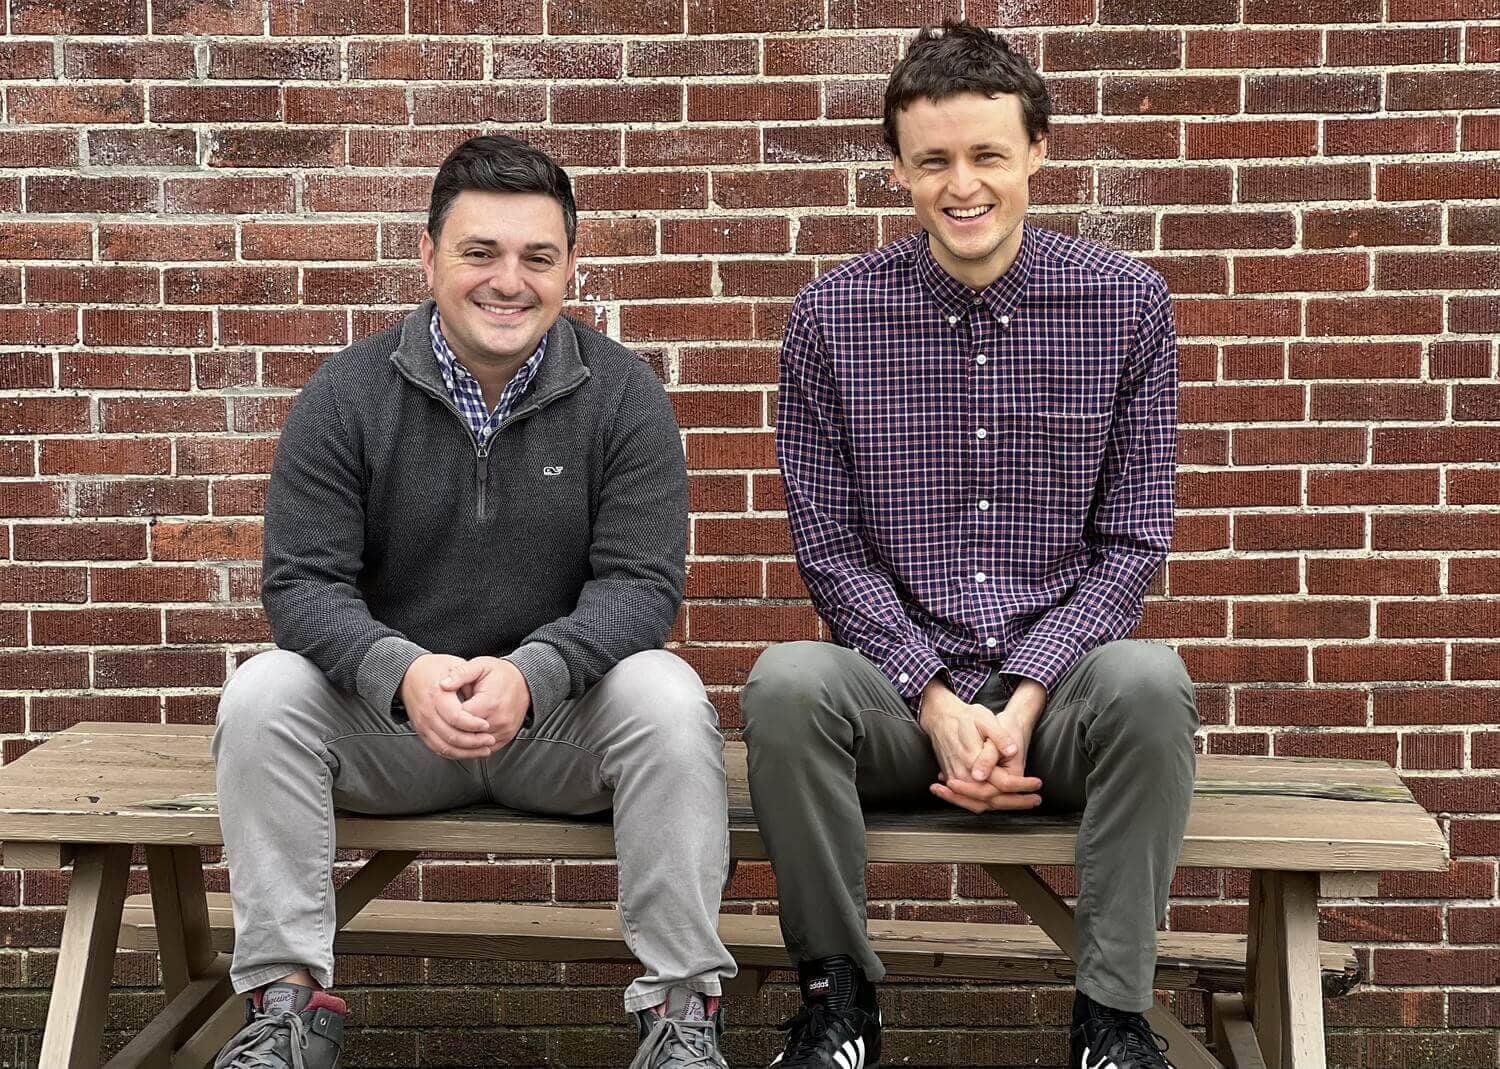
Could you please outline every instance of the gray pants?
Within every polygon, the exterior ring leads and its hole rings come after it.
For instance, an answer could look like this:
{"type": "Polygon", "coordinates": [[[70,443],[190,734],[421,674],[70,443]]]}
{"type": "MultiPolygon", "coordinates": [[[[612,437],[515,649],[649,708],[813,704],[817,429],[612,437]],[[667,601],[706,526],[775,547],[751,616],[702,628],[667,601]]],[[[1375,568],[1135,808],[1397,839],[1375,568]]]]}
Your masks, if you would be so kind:
{"type": "Polygon", "coordinates": [[[691,667],[668,651],[648,651],[625,659],[579,700],[565,702],[488,759],[452,761],[433,754],[406,723],[333,686],[309,660],[277,649],[253,657],[235,673],[223,692],[213,748],[236,931],[232,978],[236,991],[248,991],[305,966],[324,987],[332,983],[334,807],[363,814],[406,815],[485,803],[545,814],[582,815],[613,809],[623,934],[646,971],[625,992],[627,1011],[659,1005],[673,985],[716,996],[737,967],[717,935],[718,910],[729,866],[725,775],[716,713],[691,667]]]}
{"type": "MultiPolygon", "coordinates": [[[[1028,751],[1027,772],[1042,779],[1043,811],[1083,812],[1076,852],[1079,893],[1076,915],[1081,949],[1076,985],[1093,999],[1118,1009],[1141,1012],[1151,1004],[1158,924],[1163,916],[1191,800],[1194,776],[1193,735],[1198,723],[1192,686],[1181,660],[1167,646],[1119,640],[1083,657],[1051,694],[1028,751]]],[[[885,975],[866,935],[865,840],[861,803],[883,807],[941,805],[927,790],[940,772],[931,745],[905,702],[880,672],[860,654],[828,643],[798,642],[771,647],[757,662],[742,697],[752,803],[776,873],[784,938],[795,961],[849,954],[873,981],[885,975]]],[[[995,674],[976,699],[993,709],[1002,708],[1012,689],[1007,677],[995,674]]]]}

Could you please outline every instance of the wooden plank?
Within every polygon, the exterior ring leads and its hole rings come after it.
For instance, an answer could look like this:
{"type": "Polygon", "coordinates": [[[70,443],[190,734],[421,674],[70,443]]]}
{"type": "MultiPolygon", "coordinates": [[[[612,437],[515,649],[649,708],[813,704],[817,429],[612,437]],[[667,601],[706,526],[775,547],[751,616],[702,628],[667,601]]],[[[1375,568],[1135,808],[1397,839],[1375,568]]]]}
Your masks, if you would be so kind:
{"type": "Polygon", "coordinates": [[[21,870],[60,870],[73,862],[75,851],[72,844],[48,842],[40,843],[9,841],[0,845],[0,867],[21,870]]]}
{"type": "Polygon", "coordinates": [[[116,939],[125,897],[131,851],[127,845],[80,846],[73,868],[59,954],[39,1060],[39,1069],[95,1069],[98,1063],[114,961],[116,939]]]}
{"type": "MultiPolygon", "coordinates": [[[[1436,821],[1415,804],[1395,773],[1378,763],[1215,756],[1200,762],[1199,782],[1180,863],[1185,866],[1246,866],[1312,871],[1442,871],[1448,867],[1447,847],[1436,821]]],[[[141,842],[180,845],[220,843],[207,734],[118,724],[129,731],[64,732],[0,770],[0,837],[43,842],[141,842]]],[[[370,850],[443,850],[485,852],[508,857],[612,857],[614,840],[607,824],[538,817],[486,808],[408,818],[340,817],[339,845],[370,850]]],[[[869,815],[869,859],[878,862],[944,862],[958,858],[996,864],[1072,863],[1077,824],[1066,818],[998,814],[978,819],[949,807],[910,813],[869,815]]],[[[732,841],[735,857],[760,860],[766,852],[747,808],[743,785],[744,747],[736,742],[725,750],[731,771],[732,841]]]]}
{"type": "Polygon", "coordinates": [[[1247,1014],[1243,995],[1220,992],[1212,997],[1211,1025],[1216,1052],[1228,1069],[1267,1069],[1254,1030],[1247,1014]]]}
{"type": "MultiPolygon", "coordinates": [[[[425,957],[559,961],[631,961],[613,910],[519,904],[434,903],[376,899],[336,936],[336,952],[425,957]]],[[[956,922],[874,920],[869,927],[877,951],[894,974],[1070,983],[1074,974],[1072,963],[1040,929],[1027,925],[978,925],[956,922]]],[[[1239,991],[1244,979],[1245,938],[1234,934],[1161,932],[1156,985],[1161,988],[1239,991]]],[[[787,967],[776,917],[727,914],[720,918],[721,934],[744,969],[787,967]]],[[[122,948],[149,951],[157,947],[148,896],[133,896],[127,903],[120,936],[122,948]]],[[[232,917],[228,895],[207,896],[216,949],[227,952],[233,945],[232,917]]],[[[1357,964],[1353,950],[1345,944],[1323,943],[1323,970],[1339,975],[1357,964]]]]}
{"type": "Polygon", "coordinates": [[[336,930],[341,929],[373,899],[377,896],[418,856],[417,852],[388,851],[375,854],[349,879],[335,893],[336,930]]]}
{"type": "Polygon", "coordinates": [[[1319,874],[1319,897],[1326,899],[1348,899],[1371,898],[1378,896],[1380,872],[1355,872],[1323,872],[1319,874]]]}
{"type": "Polygon", "coordinates": [[[215,959],[206,903],[200,854],[195,847],[146,846],[146,851],[154,915],[156,919],[164,991],[170,1001],[186,988],[191,980],[204,975],[215,959]]]}
{"type": "Polygon", "coordinates": [[[172,999],[164,1010],[154,1018],[113,1058],[105,1065],[104,1069],[156,1069],[171,1062],[173,1050],[194,1033],[233,996],[229,978],[230,960],[229,955],[220,955],[196,978],[192,980],[172,999]]]}

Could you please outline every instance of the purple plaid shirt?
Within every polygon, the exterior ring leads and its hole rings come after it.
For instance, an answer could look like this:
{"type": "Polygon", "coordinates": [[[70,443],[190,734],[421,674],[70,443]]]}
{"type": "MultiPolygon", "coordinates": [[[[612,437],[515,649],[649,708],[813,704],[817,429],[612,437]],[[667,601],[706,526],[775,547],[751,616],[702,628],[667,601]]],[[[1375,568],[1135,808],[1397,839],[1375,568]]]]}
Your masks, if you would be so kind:
{"type": "Polygon", "coordinates": [[[1039,681],[1050,691],[1084,652],[1129,633],[1141,616],[1144,591],[1164,559],[1172,533],[1176,422],[1176,339],[1165,282],[1141,262],[1083,241],[1026,225],[1019,255],[1010,270],[983,291],[974,291],[941,270],[923,231],[842,265],[805,287],[792,308],[782,352],[776,435],[798,565],[818,610],[839,641],[870,658],[909,702],[939,673],[969,702],[993,670],[1039,681]]]}
{"type": "Polygon", "coordinates": [[[532,379],[545,354],[546,338],[545,333],[536,349],[504,388],[492,412],[486,408],[480,384],[455,357],[444,336],[438,311],[434,308],[430,323],[430,332],[435,356],[449,394],[473,432],[478,445],[482,448],[510,413],[532,379]]]}

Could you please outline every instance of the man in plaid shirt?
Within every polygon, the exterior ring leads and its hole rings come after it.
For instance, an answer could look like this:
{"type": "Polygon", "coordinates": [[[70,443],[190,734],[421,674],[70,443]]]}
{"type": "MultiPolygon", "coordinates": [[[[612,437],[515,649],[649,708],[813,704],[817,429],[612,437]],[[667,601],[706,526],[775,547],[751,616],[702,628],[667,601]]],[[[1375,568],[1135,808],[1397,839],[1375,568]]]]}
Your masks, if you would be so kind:
{"type": "Polygon", "coordinates": [[[1070,1065],[1084,1069],[1160,1069],[1169,1065],[1142,1014],[1152,1003],[1156,937],[1191,802],[1196,714],[1192,686],[1181,661],[1168,647],[1125,639],[1141,617],[1143,594],[1167,553],[1173,523],[1176,345],[1167,290],[1159,274],[1132,258],[1025,223],[1029,178],[1044,164],[1050,106],[1032,65],[984,28],[955,22],[918,34],[887,85],[884,124],[897,182],[911,192],[920,232],[843,265],[804,288],[793,307],[782,353],[777,438],[799,570],[838,644],[805,642],[773,646],[757,663],[743,696],[752,798],[779,883],[783,934],[800,973],[804,1004],[777,1065],[863,1069],[879,1062],[879,1014],[874,984],[885,972],[866,938],[862,804],[947,803],[975,813],[1041,809],[1083,813],[1077,844],[1079,958],[1070,1065]]]}

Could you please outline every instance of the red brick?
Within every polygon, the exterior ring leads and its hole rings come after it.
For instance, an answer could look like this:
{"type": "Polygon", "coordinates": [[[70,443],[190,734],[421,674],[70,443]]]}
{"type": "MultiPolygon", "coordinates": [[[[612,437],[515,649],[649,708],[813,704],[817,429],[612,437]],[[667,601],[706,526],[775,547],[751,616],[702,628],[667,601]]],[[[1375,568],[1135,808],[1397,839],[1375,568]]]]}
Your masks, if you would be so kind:
{"type": "Polygon", "coordinates": [[[1181,31],[1141,29],[1120,31],[1094,30],[1046,33],[1043,38],[1043,66],[1046,71],[1113,70],[1126,69],[1165,69],[1178,67],[1181,44],[1181,31]]]}
{"type": "Polygon", "coordinates": [[[142,560],[146,554],[146,525],[137,522],[121,523],[68,522],[61,523],[17,524],[12,531],[15,560],[142,560]]]}
{"type": "Polygon", "coordinates": [[[1177,651],[1187,666],[1191,678],[1200,683],[1264,682],[1302,682],[1307,680],[1307,648],[1301,645],[1271,646],[1261,644],[1252,646],[1241,645],[1179,646],[1177,651]]]}
{"type": "Polygon", "coordinates": [[[1376,171],[1377,197],[1382,200],[1403,201],[1458,199],[1483,199],[1500,197],[1500,160],[1479,160],[1470,162],[1390,163],[1378,165],[1376,171]]]}
{"type": "Polygon", "coordinates": [[[1247,28],[1230,30],[1190,30],[1187,34],[1187,66],[1191,68],[1250,68],[1317,66],[1320,54],[1320,32],[1315,29],[1291,30],[1273,30],[1247,28]]]}
{"type": "MultiPolygon", "coordinates": [[[[1227,167],[1187,167],[1168,165],[1159,167],[1101,168],[1099,172],[1099,201],[1101,205],[1215,204],[1230,204],[1233,194],[1233,171],[1227,167]]],[[[1200,223],[1211,230],[1211,221],[1217,217],[1199,216],[1200,223]]]]}
{"type": "Polygon", "coordinates": [[[462,35],[482,34],[486,35],[535,34],[542,32],[542,0],[529,0],[501,5],[475,4],[465,0],[411,0],[409,7],[408,32],[415,34],[462,35]]]}
{"type": "Polygon", "coordinates": [[[1261,203],[1367,199],[1370,195],[1371,183],[1369,164],[1360,163],[1318,164],[1301,163],[1283,165],[1249,166],[1241,168],[1240,199],[1247,203],[1261,203]]]}
{"type": "Polygon", "coordinates": [[[69,78],[98,79],[187,79],[195,76],[194,47],[188,42],[131,41],[127,42],[79,43],[65,41],[63,59],[64,75],[69,78]]]}
{"type": "Polygon", "coordinates": [[[10,13],[12,33],[31,34],[62,34],[109,35],[144,34],[147,29],[146,0],[91,0],[87,3],[52,0],[13,0],[10,13]]]}
{"type": "MultiPolygon", "coordinates": [[[[420,80],[453,81],[479,80],[483,75],[483,48],[482,44],[457,41],[411,40],[371,41],[356,40],[347,43],[350,79],[416,81],[420,80]]],[[[497,74],[502,77],[518,77],[523,75],[500,73],[499,55],[501,46],[497,45],[497,74]]]]}
{"type": "Polygon", "coordinates": [[[618,210],[685,209],[705,207],[707,202],[707,182],[702,174],[656,172],[643,175],[594,174],[579,176],[575,183],[575,191],[579,203],[595,211],[618,210]]]}
{"type": "Polygon", "coordinates": [[[241,214],[284,213],[292,211],[294,202],[293,183],[289,178],[276,176],[234,177],[168,178],[163,182],[163,197],[166,212],[173,214],[241,214]]]}
{"type": "Polygon", "coordinates": [[[1379,57],[1381,65],[1399,66],[1456,62],[1460,58],[1459,33],[1456,28],[1391,28],[1348,30],[1329,30],[1327,36],[1327,62],[1329,66],[1368,66],[1372,57],[1379,57]]]}
{"type": "Polygon", "coordinates": [[[1289,212],[1218,212],[1211,215],[1165,213],[1161,221],[1161,241],[1163,249],[1180,248],[1211,249],[1266,248],[1288,248],[1295,243],[1295,221],[1289,212]]]}
{"type": "Polygon", "coordinates": [[[1309,471],[1307,496],[1310,505],[1438,504],[1439,477],[1437,468],[1422,469],[1309,471]]]}
{"type": "MultiPolygon", "coordinates": [[[[683,114],[683,96],[681,86],[674,84],[651,83],[634,85],[626,83],[601,86],[559,84],[551,87],[551,120],[560,123],[600,123],[679,122],[683,114]]],[[[515,114],[516,119],[540,119],[541,115],[515,114]]],[[[481,119],[489,116],[464,113],[466,118],[481,119]]]]}
{"type": "Polygon", "coordinates": [[[472,87],[450,87],[442,86],[420,87],[413,90],[412,119],[415,124],[451,124],[457,122],[540,122],[546,114],[546,88],[539,84],[521,83],[514,85],[488,85],[472,87]]]}
{"type": "Polygon", "coordinates": [[[1189,159],[1233,158],[1300,157],[1315,155],[1317,146],[1317,122],[1286,120],[1231,120],[1215,122],[1190,122],[1186,124],[1186,154],[1189,159]]]}
{"type": "Polygon", "coordinates": [[[1313,651],[1314,678],[1318,683],[1335,682],[1427,680],[1441,680],[1445,673],[1445,655],[1442,645],[1426,643],[1386,643],[1367,642],[1356,645],[1331,645],[1315,647],[1313,651]]]}
{"type": "Polygon", "coordinates": [[[1169,562],[1167,583],[1173,597],[1215,595],[1295,594],[1298,589],[1298,566],[1296,557],[1202,560],[1175,559],[1169,562]]]}
{"type": "Polygon", "coordinates": [[[1174,159],[1179,155],[1179,123],[1162,121],[1114,122],[1092,119],[1082,122],[1053,124],[1048,147],[1049,156],[1054,159],[1174,159]]]}
{"type": "Polygon", "coordinates": [[[1316,337],[1343,335],[1363,336],[1389,334],[1434,333],[1441,331],[1442,306],[1440,299],[1433,297],[1352,297],[1309,300],[1307,310],[1307,334],[1316,337]]]}
{"type": "Polygon", "coordinates": [[[609,0],[548,0],[548,32],[557,35],[665,34],[682,33],[685,28],[681,3],[667,0],[644,0],[640,3],[625,5],[609,0]]]}

